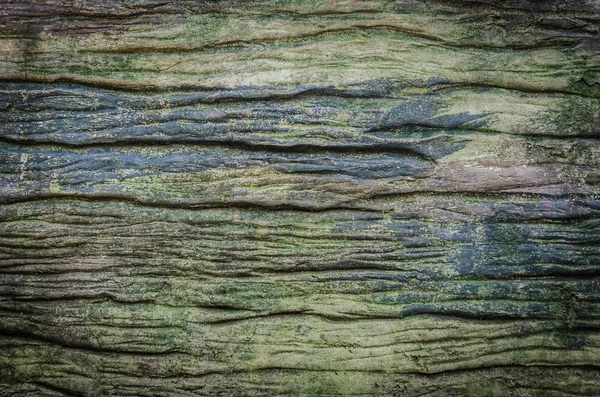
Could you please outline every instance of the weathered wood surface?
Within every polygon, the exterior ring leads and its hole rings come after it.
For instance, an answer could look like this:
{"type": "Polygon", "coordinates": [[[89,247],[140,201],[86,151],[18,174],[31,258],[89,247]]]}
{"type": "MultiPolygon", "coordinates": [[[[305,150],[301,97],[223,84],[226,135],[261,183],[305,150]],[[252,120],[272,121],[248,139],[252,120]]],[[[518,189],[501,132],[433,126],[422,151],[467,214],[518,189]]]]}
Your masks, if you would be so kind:
{"type": "Polygon", "coordinates": [[[248,1],[3,1],[0,5],[0,396],[378,395],[600,395],[600,2],[593,0],[574,1],[409,0],[404,2],[340,0],[248,1]]]}

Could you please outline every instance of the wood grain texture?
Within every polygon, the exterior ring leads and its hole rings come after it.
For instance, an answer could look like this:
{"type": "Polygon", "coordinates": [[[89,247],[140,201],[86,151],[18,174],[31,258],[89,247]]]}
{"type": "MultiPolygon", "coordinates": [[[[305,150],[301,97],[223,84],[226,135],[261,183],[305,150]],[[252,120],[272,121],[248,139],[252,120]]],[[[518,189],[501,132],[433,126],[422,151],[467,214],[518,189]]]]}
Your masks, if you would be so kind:
{"type": "Polygon", "coordinates": [[[214,1],[0,0],[0,396],[270,396],[274,395],[525,396],[600,395],[600,5],[597,1],[386,0],[214,1]]]}

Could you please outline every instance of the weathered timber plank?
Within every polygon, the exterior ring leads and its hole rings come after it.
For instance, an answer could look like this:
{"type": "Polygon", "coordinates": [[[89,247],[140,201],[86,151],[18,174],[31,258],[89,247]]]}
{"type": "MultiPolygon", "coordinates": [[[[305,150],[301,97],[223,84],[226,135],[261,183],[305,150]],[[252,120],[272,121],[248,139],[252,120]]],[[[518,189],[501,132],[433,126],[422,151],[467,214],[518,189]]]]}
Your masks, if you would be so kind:
{"type": "Polygon", "coordinates": [[[598,1],[385,0],[214,1],[0,0],[0,396],[427,395],[555,396],[600,394],[600,7],[598,1]]]}

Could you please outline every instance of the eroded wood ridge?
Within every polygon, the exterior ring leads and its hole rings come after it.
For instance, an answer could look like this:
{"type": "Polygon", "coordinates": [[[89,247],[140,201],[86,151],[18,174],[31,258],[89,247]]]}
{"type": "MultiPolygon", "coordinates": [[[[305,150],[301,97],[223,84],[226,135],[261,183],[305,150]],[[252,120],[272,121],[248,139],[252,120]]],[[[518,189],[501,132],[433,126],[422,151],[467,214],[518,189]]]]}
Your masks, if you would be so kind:
{"type": "Polygon", "coordinates": [[[0,396],[395,395],[600,395],[600,6],[597,1],[337,1],[43,1],[0,1],[0,396]]]}

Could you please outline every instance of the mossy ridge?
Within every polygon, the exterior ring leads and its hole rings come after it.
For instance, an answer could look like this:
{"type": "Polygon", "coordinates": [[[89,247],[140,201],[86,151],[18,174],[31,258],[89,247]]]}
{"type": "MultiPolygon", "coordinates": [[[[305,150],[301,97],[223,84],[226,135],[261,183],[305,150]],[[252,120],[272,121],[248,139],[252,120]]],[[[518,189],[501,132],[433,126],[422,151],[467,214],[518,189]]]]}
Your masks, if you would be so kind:
{"type": "Polygon", "coordinates": [[[104,21],[106,26],[99,24],[88,31],[78,32],[78,26],[70,16],[59,13],[60,6],[54,6],[58,21],[40,23],[35,32],[47,32],[54,36],[58,34],[85,37],[106,35],[109,30],[123,32],[129,41],[156,47],[167,38],[184,47],[191,38],[209,43],[222,41],[223,37],[219,33],[227,23],[228,38],[238,39],[244,43],[257,30],[258,38],[267,39],[272,28],[260,34],[255,26],[279,26],[277,39],[286,38],[281,33],[281,25],[290,24],[285,33],[300,35],[307,30],[322,31],[333,22],[349,24],[353,23],[377,22],[385,25],[398,20],[401,27],[411,33],[456,45],[485,46],[536,46],[549,44],[571,46],[582,40],[594,38],[593,30],[587,25],[584,12],[554,8],[545,9],[547,17],[541,21],[530,17],[527,10],[510,9],[498,10],[482,4],[415,1],[411,3],[395,3],[383,1],[332,1],[324,2],[304,1],[291,3],[271,2],[247,5],[243,2],[222,3],[215,5],[172,2],[158,7],[149,7],[142,4],[120,8],[114,11],[122,17],[116,21],[103,20],[106,10],[101,3],[88,2],[88,13],[84,12],[74,20],[104,21]],[[580,26],[577,34],[573,34],[574,26],[570,29],[560,26],[560,21],[580,26]],[[474,14],[474,8],[478,10],[476,15],[495,15],[494,19],[468,18],[474,14]],[[72,22],[71,30],[78,33],[65,32],[63,24],[72,22]],[[457,21],[451,17],[456,14],[464,16],[457,21]],[[554,20],[554,25],[545,23],[554,20]],[[152,17],[152,24],[147,20],[152,17]],[[302,23],[307,25],[298,27],[302,23]]]}
{"type": "Polygon", "coordinates": [[[403,51],[398,51],[399,41],[378,39],[373,41],[329,42],[282,50],[264,51],[257,54],[203,54],[191,53],[183,55],[165,54],[113,54],[109,55],[92,53],[84,55],[64,54],[64,62],[59,66],[55,63],[45,66],[45,60],[36,59],[30,63],[37,69],[3,75],[5,79],[22,79],[26,75],[30,81],[53,82],[59,80],[95,84],[103,84],[116,88],[145,87],[149,90],[193,86],[226,87],[276,84],[287,87],[302,84],[332,85],[341,86],[372,79],[403,78],[412,81],[426,81],[432,75],[458,84],[499,86],[503,88],[536,91],[579,92],[579,88],[572,85],[571,74],[581,74],[595,67],[596,61],[556,50],[521,50],[508,53],[490,50],[462,51],[437,47],[413,47],[405,43],[403,51]],[[497,66],[513,62],[514,72],[507,72],[497,66]],[[399,61],[404,67],[398,69],[399,61]],[[101,56],[103,63],[97,62],[101,56]],[[554,72],[548,73],[549,68],[554,72]]]}
{"type": "MultiPolygon", "coordinates": [[[[593,220],[573,224],[567,212],[568,224],[524,224],[496,223],[473,225],[469,221],[445,223],[395,219],[384,214],[341,211],[318,213],[276,212],[238,209],[234,214],[223,210],[195,211],[135,208],[119,210],[108,204],[87,204],[81,209],[60,200],[50,206],[53,214],[40,229],[38,216],[25,214],[45,209],[42,203],[12,205],[27,220],[4,223],[3,231],[15,273],[9,267],[5,272],[6,285],[15,295],[41,296],[49,291],[45,284],[51,282],[65,286],[65,290],[51,292],[54,297],[92,297],[180,306],[226,307],[261,313],[307,311],[333,317],[362,316],[368,313],[402,317],[421,311],[464,313],[476,316],[563,316],[563,293],[579,296],[583,301],[575,303],[584,317],[590,309],[585,302],[593,293],[597,251],[594,247],[596,226],[593,220]],[[59,213],[72,213],[69,224],[61,225],[59,213]],[[58,258],[41,266],[36,261],[48,255],[58,258]],[[222,235],[236,235],[236,243],[222,241],[222,235]],[[74,279],[64,278],[65,271],[75,271],[74,279]],[[90,209],[95,207],[99,217],[90,217],[90,209]],[[74,281],[79,285],[77,292],[69,289],[74,281]],[[76,252],[80,260],[68,266],[76,252]],[[102,222],[103,228],[96,231],[95,222],[102,222]],[[578,282],[580,275],[588,276],[587,281],[578,282]],[[176,243],[168,240],[173,235],[179,236],[176,243]],[[546,281],[535,281],[541,276],[550,278],[546,281]],[[196,235],[202,229],[202,239],[196,235]]],[[[534,206],[530,211],[535,220],[537,210],[534,206]]]]}
{"type": "MultiPolygon", "coordinates": [[[[400,40],[366,36],[356,41],[351,31],[382,27],[382,22],[361,20],[353,25],[348,19],[319,23],[313,20],[302,23],[273,18],[256,22],[248,15],[227,14],[227,18],[213,14],[188,15],[182,20],[169,16],[155,33],[131,31],[108,37],[104,32],[82,39],[60,34],[45,38],[36,46],[36,51],[24,49],[21,39],[5,39],[7,51],[17,56],[25,51],[29,61],[22,66],[7,63],[5,77],[30,79],[44,81],[64,78],[82,82],[99,83],[122,87],[173,88],[178,86],[227,85],[226,81],[245,85],[325,83],[340,85],[376,78],[403,76],[409,80],[425,80],[432,75],[459,83],[493,85],[532,90],[552,90],[596,95],[590,89],[582,90],[572,76],[587,76],[597,65],[598,61],[594,54],[576,47],[570,52],[561,51],[558,47],[542,49],[494,49],[511,31],[490,33],[489,27],[479,29],[480,33],[474,37],[472,26],[462,27],[454,19],[439,26],[440,17],[449,12],[448,8],[431,16],[420,17],[418,7],[416,13],[405,13],[397,18],[392,14],[386,15],[385,20],[393,30],[395,23],[414,36],[408,38],[399,36],[400,40]],[[228,32],[224,43],[260,43],[267,47],[261,51],[202,54],[195,53],[173,54],[169,51],[184,50],[199,39],[206,41],[207,45],[219,43],[220,31],[228,32]],[[311,39],[304,45],[291,44],[288,48],[269,48],[269,33],[274,41],[283,39],[287,24],[292,35],[306,35],[302,27],[319,33],[340,29],[350,30],[350,36],[321,42],[311,39]],[[421,35],[435,38],[466,37],[468,48],[448,48],[419,37],[421,35]],[[172,48],[164,48],[162,54],[139,53],[145,46],[153,52],[161,49],[163,36],[169,37],[172,48]],[[493,67],[500,64],[511,66],[514,71],[509,73],[493,67]],[[396,71],[391,63],[402,59],[404,68],[396,71]],[[248,73],[248,62],[255,62],[255,72],[248,73]],[[47,52],[53,53],[53,62],[48,62],[47,52]],[[357,60],[365,64],[365,68],[356,67],[357,60]],[[439,60],[437,65],[430,63],[431,59],[439,60]],[[111,53],[94,53],[95,49],[111,53]],[[296,68],[301,63],[305,71],[296,68]],[[416,14],[418,21],[410,21],[416,14]],[[173,29],[165,28],[170,22],[173,29]],[[249,27],[244,21],[252,21],[249,27]],[[398,53],[398,45],[404,50],[398,53]],[[483,74],[482,68],[490,69],[483,74]],[[430,65],[426,71],[423,65],[430,65]]],[[[591,38],[592,33],[564,41],[571,46],[591,38]]],[[[515,32],[516,40],[532,39],[536,34],[524,35],[515,32]]],[[[560,33],[568,37],[571,32],[560,33]]]]}
{"type": "MultiPolygon", "coordinates": [[[[556,365],[565,364],[568,358],[574,359],[582,365],[596,365],[598,342],[591,334],[584,337],[584,343],[575,348],[558,335],[565,325],[550,321],[517,321],[501,323],[426,316],[415,317],[407,320],[364,320],[360,322],[330,322],[308,316],[274,316],[230,323],[201,326],[186,321],[174,327],[143,319],[125,324],[125,328],[96,325],[81,325],[81,319],[64,318],[70,322],[63,335],[53,326],[47,336],[28,347],[23,339],[7,336],[0,338],[6,343],[15,343],[9,350],[19,356],[26,349],[35,354],[43,354],[51,350],[54,354],[79,356],[93,363],[99,370],[111,360],[117,360],[123,373],[136,373],[135,362],[145,357],[156,365],[140,369],[147,376],[192,376],[215,372],[267,370],[271,368],[289,368],[331,371],[363,371],[370,367],[373,372],[404,373],[430,373],[464,370],[479,366],[552,364],[556,365]],[[226,363],[220,357],[229,357],[226,363]],[[360,338],[357,331],[364,332],[360,338]]],[[[27,365],[16,359],[12,364],[15,374],[43,369],[38,365],[27,365]]],[[[60,369],[52,366],[43,370],[51,373],[60,369]]]]}

